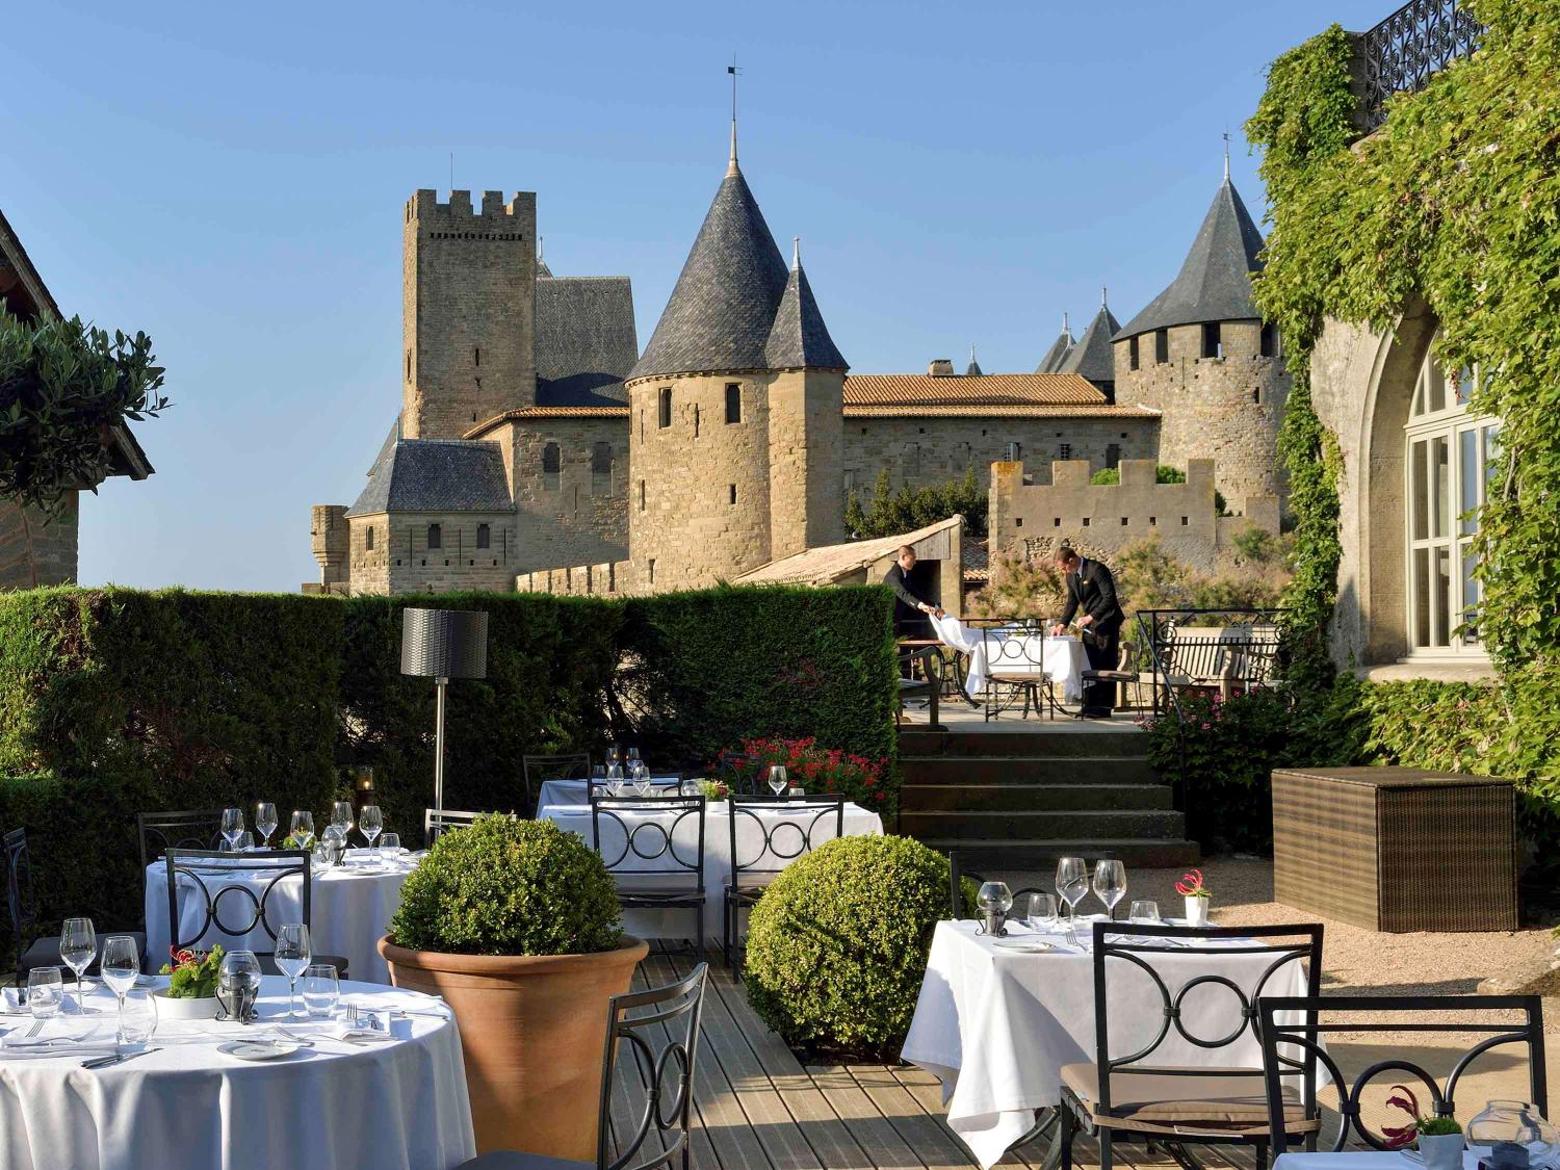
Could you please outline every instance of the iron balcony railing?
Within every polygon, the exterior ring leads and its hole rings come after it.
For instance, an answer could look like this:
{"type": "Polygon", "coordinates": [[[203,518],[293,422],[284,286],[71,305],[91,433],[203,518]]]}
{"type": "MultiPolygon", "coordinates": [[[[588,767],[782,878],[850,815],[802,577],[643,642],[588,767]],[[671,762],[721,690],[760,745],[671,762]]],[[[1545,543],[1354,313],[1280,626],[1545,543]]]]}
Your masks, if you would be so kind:
{"type": "Polygon", "coordinates": [[[1457,0],[1411,0],[1371,29],[1356,36],[1355,82],[1360,94],[1359,119],[1362,132],[1373,132],[1385,119],[1385,103],[1393,94],[1420,90],[1434,75],[1455,60],[1473,54],[1484,30],[1457,0]]]}

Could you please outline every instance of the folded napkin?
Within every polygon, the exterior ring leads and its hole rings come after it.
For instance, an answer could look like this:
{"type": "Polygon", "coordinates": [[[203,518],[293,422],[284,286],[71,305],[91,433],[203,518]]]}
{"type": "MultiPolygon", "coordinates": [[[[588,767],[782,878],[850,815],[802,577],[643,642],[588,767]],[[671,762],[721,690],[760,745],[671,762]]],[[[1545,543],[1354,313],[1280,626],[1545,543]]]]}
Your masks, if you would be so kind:
{"type": "Polygon", "coordinates": [[[356,1043],[407,1039],[411,1038],[411,1024],[409,1019],[392,1019],[386,1012],[372,1012],[360,1010],[356,1022],[352,1024],[342,1021],[335,1022],[326,1029],[324,1034],[332,1038],[356,1043]]]}

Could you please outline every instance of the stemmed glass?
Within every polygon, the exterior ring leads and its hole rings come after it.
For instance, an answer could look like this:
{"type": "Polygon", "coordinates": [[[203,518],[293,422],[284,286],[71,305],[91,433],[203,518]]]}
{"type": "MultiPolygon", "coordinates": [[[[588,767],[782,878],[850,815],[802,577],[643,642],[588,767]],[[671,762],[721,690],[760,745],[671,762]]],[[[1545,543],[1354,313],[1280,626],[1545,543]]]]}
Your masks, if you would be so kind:
{"type": "Polygon", "coordinates": [[[376,805],[366,805],[360,810],[358,824],[359,829],[367,841],[377,860],[378,852],[375,843],[383,830],[383,821],[381,809],[376,805]]]}
{"type": "Polygon", "coordinates": [[[1087,895],[1089,888],[1089,873],[1085,860],[1077,857],[1065,857],[1059,860],[1056,871],[1055,884],[1058,895],[1068,904],[1067,938],[1073,945],[1079,945],[1075,930],[1076,905],[1087,895]]]}
{"type": "Polygon", "coordinates": [[[254,822],[254,827],[261,835],[261,849],[269,849],[269,837],[274,833],[279,824],[277,811],[273,802],[259,802],[256,806],[254,822]]]}
{"type": "Polygon", "coordinates": [[[279,970],[289,978],[289,1018],[296,1018],[300,1014],[297,1007],[296,992],[297,979],[310,964],[313,959],[308,927],[300,923],[289,923],[281,926],[278,930],[274,957],[279,970]]]}
{"type": "Polygon", "coordinates": [[[625,761],[625,773],[637,779],[642,762],[639,750],[636,746],[628,748],[625,761]]]}
{"type": "Polygon", "coordinates": [[[784,793],[789,786],[787,771],[785,767],[777,764],[770,767],[768,775],[768,784],[774,795],[778,797],[784,793]]]}
{"type": "Polygon", "coordinates": [[[353,811],[351,803],[346,801],[338,801],[333,804],[331,826],[340,832],[344,847],[347,843],[354,821],[353,811]]]}
{"type": "Polygon", "coordinates": [[[1106,906],[1108,920],[1114,921],[1114,907],[1127,893],[1127,883],[1124,863],[1118,860],[1100,860],[1096,864],[1093,880],[1093,890],[1106,906]]]}
{"type": "Polygon", "coordinates": [[[85,1014],[82,986],[82,976],[96,956],[96,941],[94,924],[90,918],[76,917],[64,920],[60,938],[60,952],[63,960],[75,974],[78,1005],[78,1012],[85,1014]]]}
{"type": "Polygon", "coordinates": [[[623,790],[623,770],[617,762],[614,754],[607,768],[606,773],[606,790],[609,796],[616,797],[621,795],[623,790]]]}
{"type": "Polygon", "coordinates": [[[229,852],[234,851],[239,835],[245,830],[243,810],[237,807],[224,809],[221,816],[220,831],[229,852]]]}
{"type": "Polygon", "coordinates": [[[298,848],[307,849],[312,848],[315,840],[314,821],[312,813],[308,811],[294,810],[291,815],[289,835],[295,839],[298,848]]]}
{"type": "Polygon", "coordinates": [[[119,1017],[116,1036],[116,1044],[123,1044],[126,1038],[123,1019],[125,995],[136,982],[140,973],[139,949],[132,936],[120,935],[110,935],[104,941],[100,970],[103,980],[116,995],[119,1017]]]}

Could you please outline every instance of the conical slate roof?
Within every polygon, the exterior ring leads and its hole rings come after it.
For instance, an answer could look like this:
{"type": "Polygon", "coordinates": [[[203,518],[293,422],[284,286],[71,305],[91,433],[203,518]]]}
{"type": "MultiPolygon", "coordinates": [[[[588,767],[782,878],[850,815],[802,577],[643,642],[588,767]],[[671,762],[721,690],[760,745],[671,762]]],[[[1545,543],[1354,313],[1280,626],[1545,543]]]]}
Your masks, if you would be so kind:
{"type": "Polygon", "coordinates": [[[765,348],[763,365],[775,369],[793,369],[808,368],[845,370],[848,365],[833,341],[818,308],[805,273],[798,258],[789,275],[765,348]]]}
{"type": "Polygon", "coordinates": [[[974,376],[981,376],[985,373],[980,366],[976,357],[974,347],[972,344],[970,360],[965,371],[965,376],[969,377],[974,376]]]}
{"type": "Polygon", "coordinates": [[[1226,178],[1217,192],[1175,281],[1115,335],[1117,340],[1172,326],[1216,321],[1261,319],[1252,294],[1250,273],[1260,270],[1263,238],[1232,183],[1226,178]]]}
{"type": "Polygon", "coordinates": [[[1077,373],[1095,384],[1114,381],[1114,362],[1111,341],[1120,327],[1107,305],[1103,304],[1082,335],[1059,364],[1055,373],[1077,373]]]}
{"type": "Polygon", "coordinates": [[[1061,365],[1073,347],[1074,341],[1065,313],[1062,331],[1046,352],[1034,373],[1054,373],[1059,371],[1061,365]]]}
{"type": "Polygon", "coordinates": [[[708,212],[668,302],[645,351],[629,374],[629,379],[681,373],[766,368],[765,351],[788,280],[787,268],[749,188],[734,159],[708,212]]]}

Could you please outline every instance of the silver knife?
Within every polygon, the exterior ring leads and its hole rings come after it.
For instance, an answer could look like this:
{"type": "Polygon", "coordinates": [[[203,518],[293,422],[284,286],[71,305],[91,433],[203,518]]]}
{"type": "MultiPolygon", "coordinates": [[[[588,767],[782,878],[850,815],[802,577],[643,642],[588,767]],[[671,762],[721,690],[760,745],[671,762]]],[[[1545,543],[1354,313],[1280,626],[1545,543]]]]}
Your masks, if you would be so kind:
{"type": "Polygon", "coordinates": [[[133,1053],[117,1053],[113,1055],[91,1059],[82,1062],[80,1067],[87,1069],[99,1069],[118,1064],[136,1057],[161,1050],[158,1048],[149,1048],[133,1053]]]}

